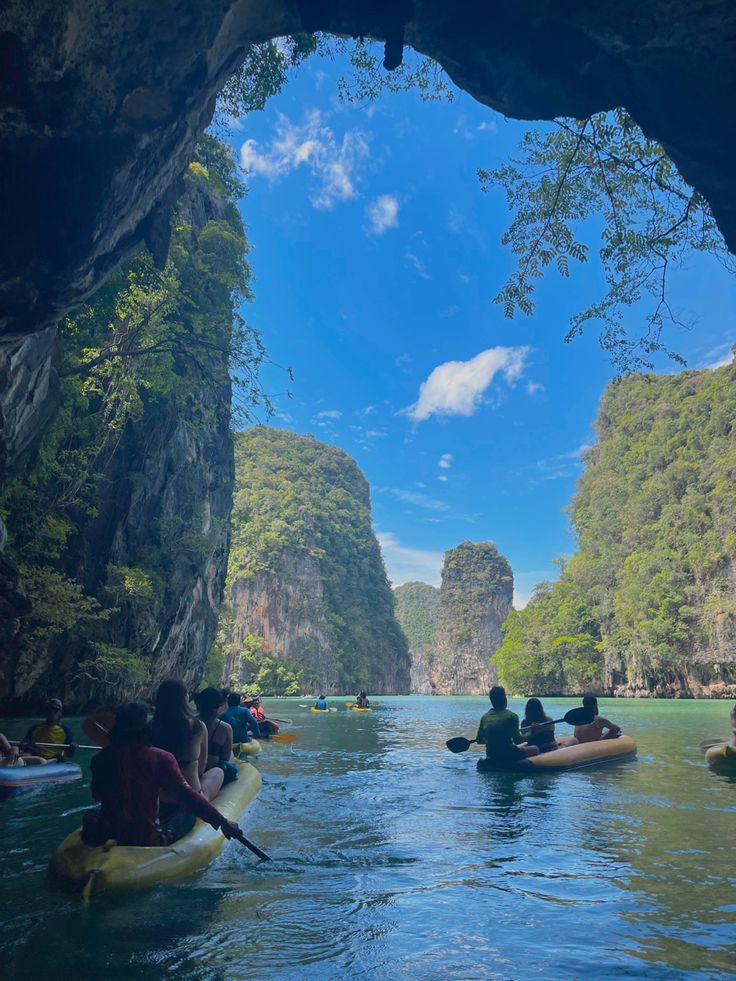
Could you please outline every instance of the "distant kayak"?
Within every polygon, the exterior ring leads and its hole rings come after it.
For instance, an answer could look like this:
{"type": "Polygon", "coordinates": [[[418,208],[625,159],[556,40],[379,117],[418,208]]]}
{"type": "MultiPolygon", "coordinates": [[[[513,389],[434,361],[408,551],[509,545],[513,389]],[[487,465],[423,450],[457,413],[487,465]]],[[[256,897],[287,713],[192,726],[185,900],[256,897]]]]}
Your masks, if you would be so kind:
{"type": "Polygon", "coordinates": [[[715,772],[727,775],[732,775],[736,776],[736,748],[730,745],[726,742],[713,746],[706,751],[705,758],[707,763],[715,772]]]}
{"type": "Polygon", "coordinates": [[[331,710],[329,708],[325,709],[319,709],[314,707],[310,707],[310,712],[315,713],[327,713],[331,710]]]}
{"type": "Polygon", "coordinates": [[[371,707],[363,708],[365,707],[359,707],[355,705],[351,705],[347,707],[354,712],[371,712],[371,707]]]}
{"type": "Polygon", "coordinates": [[[41,786],[68,782],[80,779],[82,774],[81,769],[77,764],[66,762],[57,762],[44,765],[30,765],[15,767],[0,767],[0,797],[8,797],[23,790],[41,786]]]}
{"type": "MultiPolygon", "coordinates": [[[[100,893],[124,892],[153,886],[162,882],[180,878],[208,865],[222,849],[225,839],[220,831],[198,819],[193,829],[170,846],[121,846],[112,841],[100,846],[90,846],[83,843],[80,828],[68,835],[54,852],[50,864],[51,881],[68,889],[81,893],[88,899],[100,893]]],[[[237,780],[226,785],[212,803],[228,820],[237,820],[244,808],[257,794],[261,784],[260,774],[250,763],[238,763],[239,775],[237,780]]]]}
{"type": "Polygon", "coordinates": [[[501,766],[486,758],[477,761],[477,769],[481,772],[501,772],[511,770],[517,772],[547,772],[562,771],[602,765],[634,758],[637,752],[637,745],[630,737],[623,735],[617,738],[579,744],[558,749],[532,757],[516,761],[506,766],[501,766]]]}

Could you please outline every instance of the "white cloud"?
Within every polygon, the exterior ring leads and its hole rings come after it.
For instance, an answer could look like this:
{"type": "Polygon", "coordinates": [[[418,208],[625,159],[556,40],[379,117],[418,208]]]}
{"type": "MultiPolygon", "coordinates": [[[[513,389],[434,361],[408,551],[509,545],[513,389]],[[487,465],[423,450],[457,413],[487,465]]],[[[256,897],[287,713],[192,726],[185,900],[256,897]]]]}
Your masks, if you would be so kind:
{"type": "Polygon", "coordinates": [[[411,263],[414,267],[417,273],[421,278],[426,279],[430,278],[423,261],[413,253],[406,251],[405,256],[411,263]]]}
{"type": "Polygon", "coordinates": [[[483,351],[468,361],[450,361],[437,366],[421,385],[417,402],[404,411],[416,422],[425,420],[434,415],[456,415],[471,416],[481,404],[483,395],[498,372],[502,372],[507,382],[513,386],[523,372],[529,347],[504,347],[500,346],[483,351]]]}
{"type": "Polygon", "coordinates": [[[498,133],[498,128],[497,123],[495,119],[491,119],[489,120],[484,120],[477,126],[476,131],[479,132],[486,132],[494,134],[498,133]]]}
{"type": "Polygon", "coordinates": [[[406,490],[394,487],[379,488],[382,493],[388,493],[398,499],[425,509],[434,511],[443,512],[447,511],[451,508],[446,502],[432,498],[421,492],[406,490]]]}
{"type": "Polygon", "coordinates": [[[525,387],[527,394],[532,395],[540,391],[544,391],[544,386],[531,380],[528,380],[525,387]]]}
{"type": "Polygon", "coordinates": [[[369,154],[367,135],[358,130],[347,130],[340,141],[324,122],[320,110],[314,109],[308,111],[303,125],[294,124],[283,114],[278,114],[274,136],[270,144],[262,150],[254,139],[245,140],[241,148],[241,165],[246,172],[266,177],[271,182],[279,181],[301,166],[305,166],[317,181],[317,188],[309,197],[316,208],[331,209],[336,203],[354,198],[357,194],[354,184],[358,163],[369,154]]]}
{"type": "Polygon", "coordinates": [[[450,469],[451,466],[454,459],[453,455],[449,453],[444,453],[440,458],[438,462],[438,466],[442,469],[450,469]]]}
{"type": "Polygon", "coordinates": [[[582,455],[591,448],[591,444],[585,443],[571,451],[537,461],[536,466],[540,472],[539,480],[553,480],[575,476],[579,473],[582,462],[582,455]]]}
{"type": "Polygon", "coordinates": [[[707,353],[698,367],[702,369],[714,370],[731,364],[734,359],[734,346],[733,341],[719,345],[707,353]]]}
{"type": "Polygon", "coordinates": [[[384,438],[389,434],[385,431],[375,430],[369,430],[365,432],[365,436],[367,439],[371,439],[384,438]]]}
{"type": "Polygon", "coordinates": [[[376,407],[373,405],[367,405],[361,414],[361,417],[364,418],[376,412],[376,407]]]}
{"type": "Polygon", "coordinates": [[[448,482],[449,479],[447,475],[442,474],[440,475],[439,475],[437,479],[442,482],[448,482]]]}
{"type": "Polygon", "coordinates": [[[340,410],[332,409],[330,410],[323,410],[317,413],[313,418],[317,420],[324,419],[332,419],[337,420],[342,417],[342,413],[340,410]]]}
{"type": "Polygon", "coordinates": [[[374,235],[382,235],[388,228],[395,228],[399,227],[398,216],[399,205],[395,196],[386,194],[380,196],[366,206],[366,216],[369,222],[368,231],[374,235]]]}
{"type": "Polygon", "coordinates": [[[394,586],[410,581],[421,581],[438,587],[441,579],[441,571],[445,553],[408,547],[403,545],[393,532],[378,532],[377,536],[382,553],[388,576],[394,586]]]}
{"type": "Polygon", "coordinates": [[[463,222],[463,215],[454,207],[450,207],[448,214],[448,228],[454,233],[458,233],[462,230],[463,222]]]}

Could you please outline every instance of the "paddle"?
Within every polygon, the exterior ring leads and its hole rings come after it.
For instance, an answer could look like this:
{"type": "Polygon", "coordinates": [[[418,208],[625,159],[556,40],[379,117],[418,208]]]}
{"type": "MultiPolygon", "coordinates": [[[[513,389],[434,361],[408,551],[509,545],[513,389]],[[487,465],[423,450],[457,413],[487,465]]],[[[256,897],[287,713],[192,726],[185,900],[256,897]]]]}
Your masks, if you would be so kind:
{"type": "MultiPolygon", "coordinates": [[[[555,724],[564,722],[574,726],[588,724],[593,721],[594,715],[590,710],[584,707],[580,707],[567,712],[564,717],[547,724],[555,724]]],[[[477,742],[477,739],[469,740],[464,737],[454,737],[446,741],[447,748],[453,753],[459,753],[467,751],[472,744],[477,742]]]]}
{"type": "Polygon", "coordinates": [[[267,736],[268,742],[274,742],[286,745],[290,745],[297,741],[298,737],[298,733],[272,733],[267,736]]]}
{"type": "Polygon", "coordinates": [[[719,739],[715,738],[702,741],[699,745],[699,749],[706,750],[715,746],[723,744],[728,742],[728,737],[724,737],[719,739]]]}
{"type": "Polygon", "coordinates": [[[275,721],[273,722],[289,725],[293,725],[293,720],[287,719],[282,719],[271,717],[271,719],[265,721],[275,721]]]}
{"type": "MultiPolygon", "coordinates": [[[[74,747],[75,749],[90,750],[97,751],[100,747],[97,745],[63,744],[40,742],[32,741],[32,745],[40,748],[61,749],[68,749],[74,747]]],[[[10,740],[11,745],[20,745],[26,741],[10,740]]]]}
{"type": "Polygon", "coordinates": [[[263,851],[246,837],[241,830],[240,834],[234,835],[232,837],[244,845],[250,850],[259,858],[264,861],[271,861],[270,857],[263,851]]]}

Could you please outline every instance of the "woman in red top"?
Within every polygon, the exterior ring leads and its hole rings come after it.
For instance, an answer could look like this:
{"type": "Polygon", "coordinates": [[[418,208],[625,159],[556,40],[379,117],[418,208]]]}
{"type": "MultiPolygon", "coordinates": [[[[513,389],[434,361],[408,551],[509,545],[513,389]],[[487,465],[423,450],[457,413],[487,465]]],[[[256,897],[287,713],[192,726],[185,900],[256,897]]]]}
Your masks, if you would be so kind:
{"type": "Polygon", "coordinates": [[[238,823],[229,821],[198,792],[187,784],[173,755],[164,750],[148,745],[148,705],[139,701],[124,704],[117,710],[115,724],[110,733],[110,744],[91,760],[92,779],[91,788],[93,796],[101,805],[99,811],[86,813],[83,823],[83,840],[88,844],[100,844],[111,838],[122,845],[155,846],[168,843],[161,835],[158,825],[159,796],[162,791],[176,800],[182,809],[192,813],[221,831],[227,839],[240,834],[238,823]]]}

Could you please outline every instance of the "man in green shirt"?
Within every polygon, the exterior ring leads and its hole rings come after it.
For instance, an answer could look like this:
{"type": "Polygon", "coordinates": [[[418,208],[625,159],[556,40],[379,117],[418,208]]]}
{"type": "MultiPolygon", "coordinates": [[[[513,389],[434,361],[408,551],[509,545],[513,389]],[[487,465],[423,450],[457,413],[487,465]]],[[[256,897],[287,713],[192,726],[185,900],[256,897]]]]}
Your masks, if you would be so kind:
{"type": "Polygon", "coordinates": [[[507,709],[507,697],[504,687],[494,686],[488,694],[493,708],[485,713],[480,720],[476,741],[486,746],[486,757],[499,766],[508,765],[518,760],[537,755],[539,751],[537,746],[517,745],[523,741],[519,731],[519,717],[507,709]]]}

